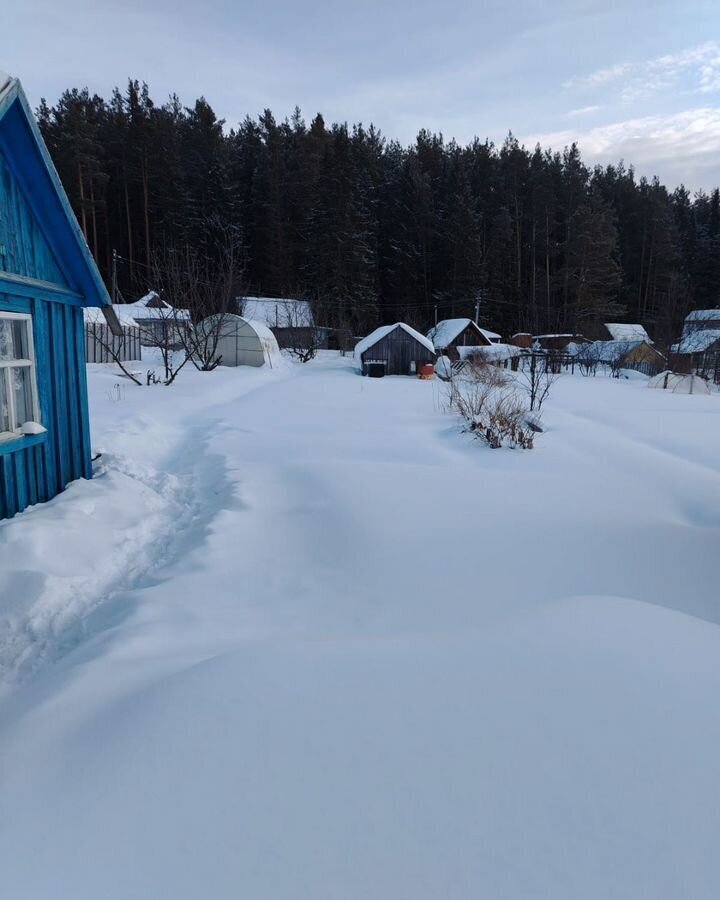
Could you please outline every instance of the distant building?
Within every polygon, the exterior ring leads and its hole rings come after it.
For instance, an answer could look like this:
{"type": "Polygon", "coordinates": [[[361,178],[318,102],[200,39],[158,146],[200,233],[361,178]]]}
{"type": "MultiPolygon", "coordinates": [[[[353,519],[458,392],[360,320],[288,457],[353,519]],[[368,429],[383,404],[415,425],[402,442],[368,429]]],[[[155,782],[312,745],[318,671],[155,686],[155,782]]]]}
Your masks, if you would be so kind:
{"type": "Polygon", "coordinates": [[[364,338],[356,345],[354,354],[363,375],[418,375],[422,365],[435,363],[436,353],[432,341],[405,323],[396,323],[392,325],[381,326],[364,338]]]}
{"type": "Polygon", "coordinates": [[[531,333],[515,333],[508,341],[509,344],[519,348],[528,350],[532,348],[533,341],[533,337],[531,333]]]}
{"type": "Polygon", "coordinates": [[[670,357],[674,369],[681,372],[701,375],[720,383],[720,309],[694,310],[686,317],[681,339],[670,347],[670,357]]]}
{"type": "Polygon", "coordinates": [[[663,355],[646,341],[642,340],[610,340],[608,341],[596,341],[579,347],[573,358],[580,364],[599,365],[606,365],[616,373],[621,369],[629,369],[641,372],[652,377],[666,368],[667,360],[663,355]]]}
{"type": "Polygon", "coordinates": [[[244,318],[265,324],[273,332],[280,348],[291,348],[295,346],[314,346],[319,349],[327,348],[330,329],[316,325],[311,306],[307,300],[288,298],[256,297],[241,297],[236,300],[238,314],[244,318]]]}
{"type": "Polygon", "coordinates": [[[532,348],[537,350],[561,352],[565,351],[569,344],[585,344],[590,342],[585,336],[572,333],[565,333],[563,334],[545,334],[533,336],[532,343],[532,348]]]}
{"type": "Polygon", "coordinates": [[[437,353],[447,357],[454,362],[460,359],[459,348],[464,347],[490,346],[492,342],[489,336],[495,333],[483,331],[471,318],[454,318],[440,321],[427,333],[427,337],[432,343],[437,353]]]}
{"type": "Polygon", "coordinates": [[[603,327],[606,331],[610,339],[616,341],[643,341],[648,344],[652,345],[653,343],[644,327],[639,324],[613,323],[605,323],[603,327]]]}
{"type": "Polygon", "coordinates": [[[120,319],[130,316],[140,328],[141,342],[143,346],[156,346],[168,343],[178,347],[182,345],[183,339],[182,331],[190,326],[190,314],[187,309],[177,308],[154,291],[151,291],[135,302],[123,304],[114,304],[113,308],[120,319]]]}

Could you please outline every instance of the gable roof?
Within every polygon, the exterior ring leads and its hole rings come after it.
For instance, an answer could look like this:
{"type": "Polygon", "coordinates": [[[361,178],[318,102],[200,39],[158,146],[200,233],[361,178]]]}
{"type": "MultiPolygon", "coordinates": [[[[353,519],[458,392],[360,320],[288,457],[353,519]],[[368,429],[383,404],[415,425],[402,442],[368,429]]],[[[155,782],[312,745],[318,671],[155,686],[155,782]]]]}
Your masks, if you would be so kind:
{"type": "Polygon", "coordinates": [[[646,330],[642,325],[638,324],[614,323],[605,323],[605,327],[610,334],[612,339],[617,341],[632,340],[644,341],[648,343],[652,343],[646,330]]]}
{"type": "Polygon", "coordinates": [[[580,345],[576,354],[587,360],[610,364],[621,361],[631,352],[644,345],[648,347],[660,360],[665,358],[646,340],[610,340],[608,341],[595,341],[590,344],[580,345]]]}
{"type": "Polygon", "coordinates": [[[482,335],[481,331],[473,320],[469,318],[453,318],[442,320],[436,324],[427,334],[427,338],[432,341],[435,348],[439,350],[447,348],[469,327],[477,331],[478,335],[482,335]]]}
{"type": "Polygon", "coordinates": [[[685,322],[701,321],[712,321],[710,320],[720,321],[720,308],[715,309],[697,310],[691,311],[686,317],[685,322]]]}
{"type": "Polygon", "coordinates": [[[53,251],[69,285],[78,305],[93,306],[106,306],[110,304],[110,298],[60,180],[19,81],[0,73],[0,152],[11,167],[14,175],[48,244],[53,251]]]}
{"type": "Polygon", "coordinates": [[[714,344],[720,341],[720,322],[717,328],[711,328],[693,330],[684,332],[679,342],[672,345],[670,349],[672,353],[679,354],[686,354],[701,353],[706,351],[714,344]]]}
{"type": "Polygon", "coordinates": [[[356,346],[354,352],[355,357],[360,357],[365,351],[373,346],[389,334],[398,328],[402,329],[432,353],[435,355],[436,351],[432,341],[405,323],[398,322],[390,325],[381,326],[360,341],[356,346]]]}

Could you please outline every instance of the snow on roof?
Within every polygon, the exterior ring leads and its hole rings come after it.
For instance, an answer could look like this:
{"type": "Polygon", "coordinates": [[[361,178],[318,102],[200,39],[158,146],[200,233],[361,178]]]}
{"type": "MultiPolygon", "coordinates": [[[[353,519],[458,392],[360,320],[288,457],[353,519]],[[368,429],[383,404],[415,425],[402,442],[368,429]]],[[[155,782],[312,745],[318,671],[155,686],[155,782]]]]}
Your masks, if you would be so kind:
{"type": "Polygon", "coordinates": [[[468,318],[454,318],[441,321],[427,333],[427,337],[433,344],[436,349],[444,349],[453,343],[462,332],[469,326],[477,327],[472,319],[468,318]]]}
{"type": "Polygon", "coordinates": [[[0,94],[9,86],[13,79],[10,75],[2,70],[0,70],[0,94]]]}
{"type": "Polygon", "coordinates": [[[433,354],[436,352],[432,341],[405,323],[400,322],[389,325],[381,326],[360,341],[356,346],[354,352],[355,357],[358,358],[368,349],[373,346],[397,328],[401,328],[405,331],[433,354]]]}
{"type": "Polygon", "coordinates": [[[521,349],[513,345],[498,343],[494,343],[489,346],[462,346],[457,348],[459,356],[463,359],[478,357],[490,361],[499,361],[514,358],[522,355],[521,349]]]}
{"type": "Polygon", "coordinates": [[[687,315],[685,320],[686,322],[699,321],[708,321],[715,320],[720,321],[720,308],[714,308],[716,309],[694,310],[687,315]]]}
{"type": "Polygon", "coordinates": [[[652,343],[646,330],[642,325],[638,324],[614,323],[605,323],[605,327],[610,334],[613,340],[638,340],[652,343]]]}
{"type": "Polygon", "coordinates": [[[153,319],[168,319],[173,318],[188,320],[190,315],[188,310],[174,307],[168,302],[164,300],[154,291],[150,292],[135,302],[123,304],[112,304],[119,317],[124,314],[129,314],[137,321],[153,319]]]}
{"type": "Polygon", "coordinates": [[[483,328],[479,328],[480,332],[489,340],[492,342],[496,342],[500,340],[501,336],[500,334],[494,332],[483,328]]]}
{"type": "Polygon", "coordinates": [[[634,349],[648,342],[641,340],[612,340],[610,341],[595,341],[590,344],[583,345],[580,350],[583,357],[588,360],[606,363],[611,363],[618,362],[634,349]]]}
{"type": "Polygon", "coordinates": [[[699,329],[692,331],[685,331],[679,342],[671,346],[671,352],[679,354],[687,354],[703,352],[705,351],[716,342],[720,340],[720,326],[715,329],[699,329]]]}
{"type": "Polygon", "coordinates": [[[304,300],[288,298],[252,297],[238,298],[243,317],[255,321],[263,322],[269,327],[314,327],[314,318],[309,302],[304,300]]]}
{"type": "MultiPolygon", "coordinates": [[[[103,325],[107,324],[102,308],[94,307],[83,307],[83,316],[85,324],[98,324],[103,325]]],[[[137,327],[137,322],[133,317],[131,311],[127,308],[128,304],[123,305],[114,305],[113,308],[121,325],[129,327],[137,327]]]]}

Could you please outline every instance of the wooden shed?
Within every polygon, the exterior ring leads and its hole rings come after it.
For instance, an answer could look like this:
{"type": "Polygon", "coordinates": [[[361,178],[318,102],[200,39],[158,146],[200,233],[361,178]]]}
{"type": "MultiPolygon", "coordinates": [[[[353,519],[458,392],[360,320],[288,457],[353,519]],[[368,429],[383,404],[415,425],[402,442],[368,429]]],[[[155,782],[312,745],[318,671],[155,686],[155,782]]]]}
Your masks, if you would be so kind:
{"type": "Polygon", "coordinates": [[[454,362],[460,359],[459,347],[469,347],[490,346],[492,342],[491,338],[470,318],[455,318],[439,321],[437,325],[428,332],[427,337],[432,343],[437,353],[447,357],[454,362]]]}
{"type": "Polygon", "coordinates": [[[674,370],[681,372],[698,374],[720,384],[720,309],[711,309],[707,310],[694,310],[686,317],[681,339],[670,347],[670,356],[674,370]]]}
{"type": "Polygon", "coordinates": [[[362,374],[375,374],[398,375],[418,375],[421,366],[425,364],[434,364],[436,357],[434,345],[429,339],[405,323],[396,323],[378,328],[358,343],[355,348],[355,358],[359,363],[362,374]]]}
{"type": "Polygon", "coordinates": [[[84,347],[83,307],[106,307],[111,303],[18,81],[0,74],[0,519],[10,517],[26,507],[57,495],[71,480],[92,475],[84,347]]]}

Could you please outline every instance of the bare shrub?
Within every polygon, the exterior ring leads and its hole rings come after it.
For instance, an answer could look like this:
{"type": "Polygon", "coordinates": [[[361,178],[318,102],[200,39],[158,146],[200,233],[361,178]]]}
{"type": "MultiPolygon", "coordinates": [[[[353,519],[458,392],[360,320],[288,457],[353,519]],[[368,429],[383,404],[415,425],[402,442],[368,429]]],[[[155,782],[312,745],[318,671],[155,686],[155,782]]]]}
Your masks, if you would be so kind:
{"type": "Polygon", "coordinates": [[[528,410],[514,388],[512,380],[497,367],[483,363],[465,367],[453,376],[447,384],[448,405],[462,416],[466,423],[465,428],[493,448],[504,446],[532,449],[534,444],[534,429],[528,419],[528,410]]]}

